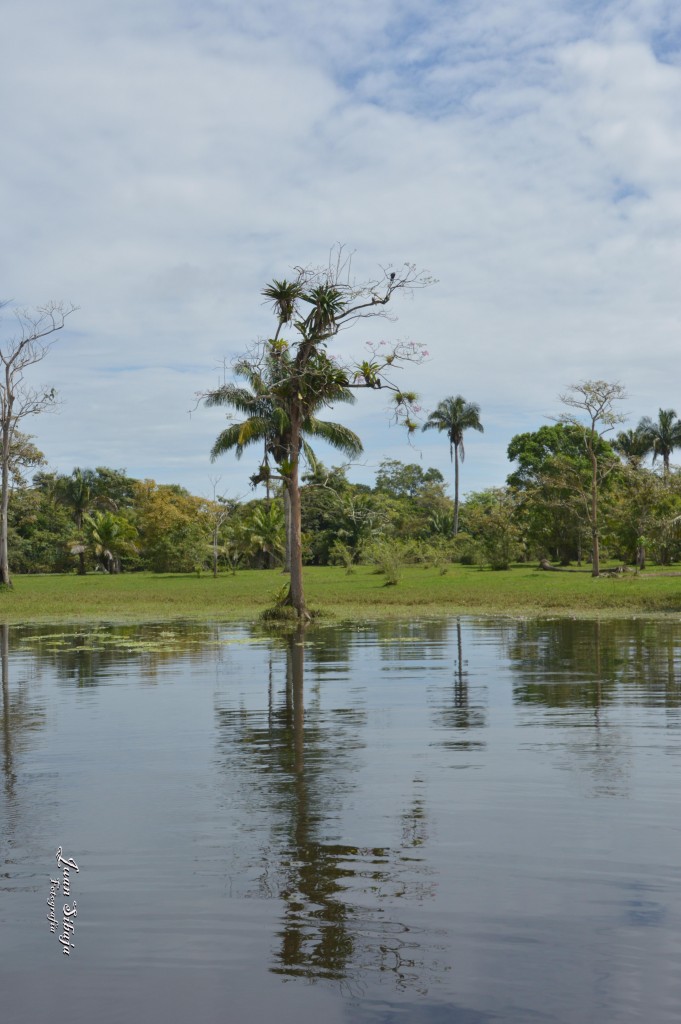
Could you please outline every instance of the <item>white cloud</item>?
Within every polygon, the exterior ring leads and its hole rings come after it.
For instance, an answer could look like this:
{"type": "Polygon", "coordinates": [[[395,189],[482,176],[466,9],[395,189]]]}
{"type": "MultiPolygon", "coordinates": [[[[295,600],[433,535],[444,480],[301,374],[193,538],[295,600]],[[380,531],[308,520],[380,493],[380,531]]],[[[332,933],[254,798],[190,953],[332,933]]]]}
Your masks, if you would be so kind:
{"type": "MultiPolygon", "coordinates": [[[[297,263],[321,263],[336,239],[357,249],[356,271],[370,276],[377,262],[413,260],[439,277],[439,285],[398,306],[399,324],[369,323],[355,330],[356,348],[368,337],[414,337],[427,343],[432,359],[407,375],[421,389],[425,408],[456,392],[480,404],[487,432],[471,442],[465,482],[472,487],[501,482],[508,470],[504,451],[512,433],[536,427],[557,408],[557,393],[572,381],[591,376],[622,380],[630,389],[632,419],[678,403],[672,370],[678,349],[681,192],[677,173],[681,144],[679,14],[666,1],[546,4],[537,0],[409,4],[400,0],[325,6],[306,0],[275,4],[128,2],[115,5],[69,0],[58,5],[28,0],[6,17],[5,34],[13,43],[0,70],[4,94],[13,97],[4,117],[6,159],[0,177],[7,245],[0,257],[3,295],[24,304],[65,297],[81,307],[45,365],[65,400],[61,415],[31,424],[51,462],[61,469],[107,463],[203,491],[210,468],[207,453],[222,420],[220,411],[197,410],[189,420],[194,393],[212,385],[223,357],[238,353],[271,326],[259,289],[297,263]]],[[[412,462],[414,455],[368,402],[358,411],[370,462],[376,465],[384,453],[412,462]]],[[[448,473],[447,446],[427,434],[420,445],[426,459],[448,473]]],[[[240,465],[223,459],[219,471],[240,492],[252,468],[245,457],[240,465]]]]}

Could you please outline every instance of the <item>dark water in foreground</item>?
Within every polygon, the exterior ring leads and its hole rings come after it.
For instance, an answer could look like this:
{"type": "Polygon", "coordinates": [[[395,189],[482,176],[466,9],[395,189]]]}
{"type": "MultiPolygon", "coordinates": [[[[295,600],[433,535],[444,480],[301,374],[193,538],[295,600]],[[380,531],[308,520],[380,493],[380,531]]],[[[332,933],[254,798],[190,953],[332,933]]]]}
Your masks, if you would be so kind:
{"type": "Polygon", "coordinates": [[[0,809],[0,1017],[9,1024],[42,1024],[55,1018],[75,1024],[209,1024],[252,1021],[396,1024],[679,1022],[681,1010],[681,623],[464,620],[314,629],[301,641],[276,639],[233,626],[179,625],[117,629],[3,629],[0,809]],[[64,881],[55,850],[79,865],[69,869],[70,894],[55,897],[56,928],[50,933],[50,879],[64,881]],[[62,906],[78,908],[64,929],[62,906]],[[67,957],[60,935],[73,942],[67,957]]]}

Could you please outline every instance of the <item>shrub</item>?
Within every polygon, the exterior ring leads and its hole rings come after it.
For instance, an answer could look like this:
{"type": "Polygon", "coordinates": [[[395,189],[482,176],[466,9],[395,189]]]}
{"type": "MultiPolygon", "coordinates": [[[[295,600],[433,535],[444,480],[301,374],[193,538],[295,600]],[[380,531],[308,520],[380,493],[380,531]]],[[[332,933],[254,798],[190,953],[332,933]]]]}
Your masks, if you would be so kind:
{"type": "Polygon", "coordinates": [[[368,552],[367,560],[376,566],[376,572],[386,576],[385,586],[397,585],[399,581],[403,564],[402,553],[399,545],[394,542],[381,541],[371,546],[368,552]]]}

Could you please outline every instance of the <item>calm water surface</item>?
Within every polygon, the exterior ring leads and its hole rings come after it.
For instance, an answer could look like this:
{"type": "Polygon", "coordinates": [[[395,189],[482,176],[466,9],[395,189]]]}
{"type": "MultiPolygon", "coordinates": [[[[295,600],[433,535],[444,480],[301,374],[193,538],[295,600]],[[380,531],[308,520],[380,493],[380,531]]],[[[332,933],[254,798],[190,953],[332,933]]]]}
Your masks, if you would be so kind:
{"type": "Polygon", "coordinates": [[[0,628],[2,647],[0,970],[2,1019],[14,1024],[42,1024],[57,1018],[77,1024],[223,1022],[420,1024],[678,1022],[681,1012],[681,624],[640,620],[607,623],[473,619],[315,628],[302,637],[276,638],[234,625],[179,624],[118,628],[0,628]],[[56,926],[50,932],[50,879],[64,881],[55,851],[79,865],[68,870],[70,893],[55,896],[56,926]],[[78,909],[64,930],[62,906],[78,909]]]}

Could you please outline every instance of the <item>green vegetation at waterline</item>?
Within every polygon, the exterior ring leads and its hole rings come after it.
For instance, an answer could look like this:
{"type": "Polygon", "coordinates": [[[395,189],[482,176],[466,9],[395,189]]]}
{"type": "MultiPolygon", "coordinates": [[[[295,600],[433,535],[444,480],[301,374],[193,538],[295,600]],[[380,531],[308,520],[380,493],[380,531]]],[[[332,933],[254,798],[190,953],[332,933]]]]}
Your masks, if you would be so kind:
{"type": "MultiPolygon", "coordinates": [[[[385,587],[385,577],[369,566],[358,566],[351,576],[341,567],[306,567],[305,580],[311,607],[331,619],[360,621],[385,617],[415,617],[464,613],[498,613],[512,615],[681,614],[681,575],[654,572],[593,579],[589,572],[547,573],[527,565],[515,565],[507,572],[496,572],[471,566],[452,566],[444,576],[436,567],[402,567],[398,585],[385,587]]],[[[272,606],[285,578],[278,570],[245,570],[215,578],[209,575],[136,573],[105,576],[100,574],[16,577],[13,591],[0,591],[0,622],[69,621],[144,621],[180,618],[227,620],[254,620],[267,608],[272,606]]]]}

